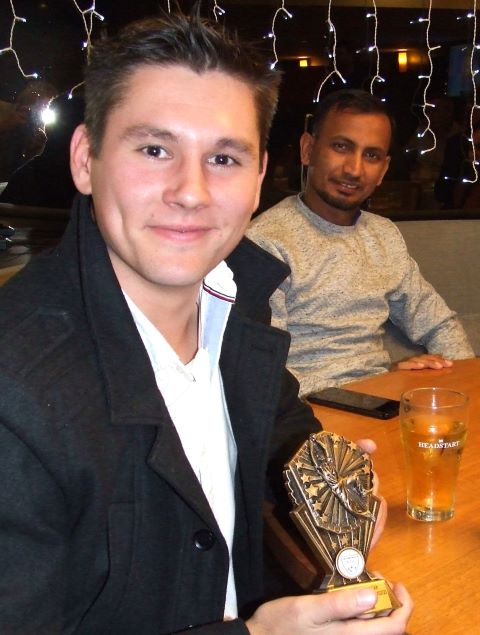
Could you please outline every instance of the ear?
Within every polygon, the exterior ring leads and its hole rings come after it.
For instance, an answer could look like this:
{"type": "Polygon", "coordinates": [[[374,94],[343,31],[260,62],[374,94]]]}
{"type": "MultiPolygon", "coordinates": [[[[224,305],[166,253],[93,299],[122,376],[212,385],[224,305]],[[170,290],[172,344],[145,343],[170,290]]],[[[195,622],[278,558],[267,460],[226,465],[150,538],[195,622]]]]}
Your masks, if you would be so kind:
{"type": "Polygon", "coordinates": [[[302,165],[306,166],[310,166],[310,161],[312,149],[314,142],[314,138],[309,132],[304,132],[300,139],[300,156],[302,165]]]}
{"type": "Polygon", "coordinates": [[[377,187],[381,184],[386,173],[389,167],[391,158],[392,157],[388,156],[385,159],[385,163],[384,168],[378,181],[376,185],[377,185],[377,187]]]}
{"type": "Polygon", "coordinates": [[[90,142],[85,125],[81,124],[75,130],[72,137],[70,145],[70,167],[73,180],[77,189],[84,194],[91,194],[92,190],[91,185],[91,157],[90,142]]]}
{"type": "Polygon", "coordinates": [[[260,169],[258,176],[257,189],[255,203],[252,214],[257,210],[260,200],[261,187],[265,176],[268,162],[268,154],[265,150],[262,160],[261,158],[260,169]]]}
{"type": "Polygon", "coordinates": [[[268,153],[266,150],[261,161],[259,177],[260,177],[260,185],[262,183],[266,173],[268,162],[269,156],[268,158],[268,153]]]}

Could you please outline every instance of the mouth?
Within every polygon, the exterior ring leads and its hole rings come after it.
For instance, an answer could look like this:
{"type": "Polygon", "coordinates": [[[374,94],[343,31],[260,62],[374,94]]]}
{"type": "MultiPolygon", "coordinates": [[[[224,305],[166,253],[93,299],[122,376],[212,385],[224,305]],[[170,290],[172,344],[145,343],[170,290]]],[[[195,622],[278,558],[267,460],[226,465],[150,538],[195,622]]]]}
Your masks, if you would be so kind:
{"type": "Polygon", "coordinates": [[[154,225],[148,227],[155,235],[171,241],[180,242],[186,242],[195,241],[203,238],[210,232],[211,228],[202,226],[170,225],[154,225]]]}
{"type": "Polygon", "coordinates": [[[358,182],[354,182],[343,180],[334,180],[333,183],[337,191],[342,194],[349,196],[349,195],[357,193],[361,191],[361,187],[358,182]]]}

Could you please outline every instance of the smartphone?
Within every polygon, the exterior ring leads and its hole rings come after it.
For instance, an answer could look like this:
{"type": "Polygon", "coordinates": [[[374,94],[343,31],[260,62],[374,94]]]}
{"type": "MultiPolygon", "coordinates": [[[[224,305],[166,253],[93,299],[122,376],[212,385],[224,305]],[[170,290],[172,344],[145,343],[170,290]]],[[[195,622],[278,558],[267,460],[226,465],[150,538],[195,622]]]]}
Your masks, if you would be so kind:
{"type": "Polygon", "coordinates": [[[306,399],[311,402],[371,417],[382,419],[389,419],[399,415],[399,401],[394,400],[368,394],[355,392],[340,388],[327,388],[327,389],[309,394],[306,399]]]}

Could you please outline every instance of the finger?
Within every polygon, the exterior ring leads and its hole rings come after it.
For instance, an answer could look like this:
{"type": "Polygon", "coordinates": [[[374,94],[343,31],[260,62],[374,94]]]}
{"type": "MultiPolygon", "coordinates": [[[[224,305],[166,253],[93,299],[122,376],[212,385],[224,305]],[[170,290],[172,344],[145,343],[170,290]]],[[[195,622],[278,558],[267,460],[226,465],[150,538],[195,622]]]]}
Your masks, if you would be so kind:
{"type": "Polygon", "coordinates": [[[425,361],[424,366],[425,368],[436,369],[441,369],[448,366],[448,364],[446,361],[444,362],[437,360],[435,360],[425,361]]]}
{"type": "Polygon", "coordinates": [[[452,361],[439,356],[435,356],[427,359],[431,359],[431,363],[439,364],[442,367],[448,367],[453,365],[452,361]]]}
{"type": "Polygon", "coordinates": [[[356,444],[365,452],[372,454],[376,451],[377,447],[376,443],[371,439],[360,439],[356,441],[356,444]]]}
{"type": "Polygon", "coordinates": [[[377,632],[380,633],[390,632],[395,633],[404,633],[406,630],[407,624],[413,609],[413,602],[411,598],[403,584],[398,583],[391,585],[395,595],[401,604],[401,607],[392,611],[388,617],[380,617],[375,620],[375,625],[378,626],[378,631],[372,631],[371,635],[376,635],[377,632]],[[393,629],[386,631],[387,626],[388,624],[388,629],[393,629]]]}
{"type": "Polygon", "coordinates": [[[425,362],[409,360],[405,361],[399,362],[397,364],[397,369],[402,370],[409,370],[422,369],[426,366],[425,362]]]}
{"type": "Polygon", "coordinates": [[[413,601],[404,585],[401,583],[392,583],[391,586],[395,595],[399,601],[402,605],[402,607],[406,607],[410,613],[413,609],[414,605],[413,601]]]}
{"type": "Polygon", "coordinates": [[[383,496],[377,496],[380,500],[380,506],[379,508],[371,543],[371,549],[373,549],[379,540],[379,539],[385,528],[388,515],[388,511],[387,504],[383,496]]]}

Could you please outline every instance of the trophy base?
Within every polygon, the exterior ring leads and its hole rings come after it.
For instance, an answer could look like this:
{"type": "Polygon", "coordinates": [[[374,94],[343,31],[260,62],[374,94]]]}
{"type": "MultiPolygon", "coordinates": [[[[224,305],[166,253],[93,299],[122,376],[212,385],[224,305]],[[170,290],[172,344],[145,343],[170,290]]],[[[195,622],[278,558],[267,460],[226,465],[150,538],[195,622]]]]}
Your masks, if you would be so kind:
{"type": "Polygon", "coordinates": [[[346,589],[371,588],[377,592],[377,602],[373,608],[365,612],[365,614],[373,614],[377,616],[381,616],[388,615],[393,609],[400,608],[401,604],[396,597],[387,581],[380,578],[376,578],[370,581],[357,583],[343,586],[327,588],[325,592],[333,592],[346,589]]]}

